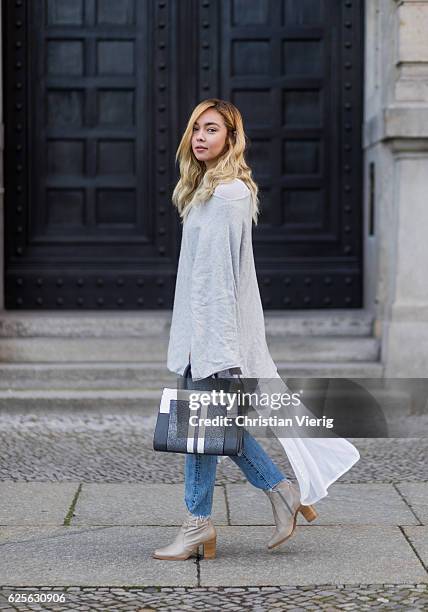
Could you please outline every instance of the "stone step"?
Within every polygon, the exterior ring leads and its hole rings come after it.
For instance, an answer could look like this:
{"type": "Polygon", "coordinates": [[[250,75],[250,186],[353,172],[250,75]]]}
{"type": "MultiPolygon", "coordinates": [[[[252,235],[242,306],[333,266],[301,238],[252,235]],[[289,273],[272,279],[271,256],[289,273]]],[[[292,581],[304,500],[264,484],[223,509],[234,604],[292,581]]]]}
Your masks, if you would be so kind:
{"type": "Polygon", "coordinates": [[[13,413],[25,414],[30,413],[40,414],[51,411],[62,410],[69,410],[76,412],[99,411],[105,413],[110,412],[114,414],[123,411],[129,411],[136,414],[153,415],[157,412],[163,389],[152,390],[132,389],[108,390],[93,390],[29,389],[27,390],[14,390],[9,392],[5,390],[0,391],[0,410],[2,414],[13,413]]]}
{"type": "MultiPolygon", "coordinates": [[[[175,375],[167,370],[164,362],[138,363],[101,363],[93,362],[55,363],[18,363],[0,364],[0,389],[7,391],[34,389],[115,390],[132,388],[154,390],[175,384],[175,375]]],[[[276,362],[279,373],[283,378],[292,377],[370,378],[377,379],[381,378],[383,373],[382,364],[374,362],[303,362],[297,363],[293,361],[285,362],[276,362]]]]}
{"type": "MultiPolygon", "coordinates": [[[[43,338],[0,338],[0,362],[6,363],[19,362],[76,362],[80,361],[101,362],[126,362],[130,360],[148,363],[153,361],[167,362],[168,337],[157,336],[133,337],[103,338],[59,338],[55,337],[43,338]]],[[[279,336],[267,336],[267,341],[274,361],[330,361],[344,362],[355,361],[377,361],[379,357],[379,340],[371,337],[341,336],[279,336]]]]}
{"type": "Polygon", "coordinates": [[[355,309],[347,311],[339,310],[321,311],[295,311],[283,313],[285,311],[265,311],[265,321],[266,335],[275,337],[279,335],[286,336],[292,335],[311,336],[371,336],[373,333],[373,314],[364,310],[355,309]]]}
{"type": "Polygon", "coordinates": [[[339,336],[335,337],[327,336],[290,336],[284,337],[279,336],[273,337],[267,337],[268,346],[272,357],[274,361],[314,361],[319,362],[330,361],[341,362],[378,361],[380,354],[380,343],[378,339],[370,337],[339,336]]]}
{"type": "MultiPolygon", "coordinates": [[[[77,338],[122,337],[142,337],[169,334],[172,310],[155,310],[142,312],[100,312],[96,314],[75,311],[57,312],[41,312],[27,311],[22,313],[1,312],[0,317],[0,338],[47,337],[77,338]]],[[[294,311],[268,310],[264,314],[267,335],[292,335],[371,336],[373,329],[373,314],[363,309],[355,309],[347,310],[333,309],[329,310],[294,311]]]]}
{"type": "Polygon", "coordinates": [[[147,336],[161,335],[169,332],[172,311],[121,312],[102,312],[95,314],[75,311],[59,312],[39,312],[27,311],[23,313],[16,313],[4,312],[0,313],[0,338],[15,338],[56,337],[61,338],[136,337],[141,338],[147,336]]]}

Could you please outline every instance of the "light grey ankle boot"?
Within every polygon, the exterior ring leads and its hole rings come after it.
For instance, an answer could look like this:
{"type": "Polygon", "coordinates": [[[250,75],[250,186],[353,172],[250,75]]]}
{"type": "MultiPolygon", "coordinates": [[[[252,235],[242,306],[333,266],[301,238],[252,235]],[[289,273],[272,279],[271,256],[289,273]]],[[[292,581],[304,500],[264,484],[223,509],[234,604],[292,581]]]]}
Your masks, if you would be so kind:
{"type": "Polygon", "coordinates": [[[211,559],[215,558],[216,546],[216,530],[210,518],[198,517],[188,513],[174,541],[170,544],[154,551],[153,557],[157,559],[170,560],[184,560],[197,553],[200,545],[203,545],[203,557],[207,559],[211,559]]]}
{"type": "Polygon", "coordinates": [[[312,521],[318,516],[313,506],[305,506],[300,504],[300,488],[289,481],[281,481],[271,490],[264,490],[271,503],[276,527],[267,547],[271,549],[281,544],[291,537],[296,527],[297,515],[300,511],[307,521],[312,521]]]}

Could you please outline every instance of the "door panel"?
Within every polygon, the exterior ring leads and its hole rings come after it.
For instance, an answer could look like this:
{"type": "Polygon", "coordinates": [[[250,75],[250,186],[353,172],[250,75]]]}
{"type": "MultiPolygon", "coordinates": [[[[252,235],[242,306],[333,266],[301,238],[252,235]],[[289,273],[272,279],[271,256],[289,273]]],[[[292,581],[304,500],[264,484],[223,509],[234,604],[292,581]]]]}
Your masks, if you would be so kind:
{"type": "Polygon", "coordinates": [[[321,0],[225,0],[219,3],[202,3],[200,19],[201,44],[200,97],[219,96],[235,103],[241,111],[249,141],[248,160],[260,189],[261,215],[254,236],[255,253],[263,303],[266,308],[354,308],[362,305],[361,194],[362,52],[363,15],[361,2],[329,2],[321,0]]]}
{"type": "Polygon", "coordinates": [[[172,20],[160,14],[159,2],[128,0],[85,0],[70,2],[63,0],[8,2],[6,8],[7,37],[6,44],[7,90],[7,238],[6,307],[29,309],[170,308],[173,296],[177,256],[177,227],[176,214],[169,202],[174,170],[169,135],[175,128],[175,110],[167,102],[173,95],[173,72],[166,74],[163,56],[170,53],[172,20]]]}

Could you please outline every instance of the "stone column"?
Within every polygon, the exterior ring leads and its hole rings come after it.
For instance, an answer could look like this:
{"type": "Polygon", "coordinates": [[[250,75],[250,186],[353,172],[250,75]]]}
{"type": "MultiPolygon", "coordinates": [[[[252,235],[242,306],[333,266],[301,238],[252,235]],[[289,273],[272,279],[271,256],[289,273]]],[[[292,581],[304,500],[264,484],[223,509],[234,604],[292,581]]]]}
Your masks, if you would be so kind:
{"type": "Polygon", "coordinates": [[[428,377],[428,0],[366,0],[366,85],[364,135],[366,179],[365,219],[367,299],[376,305],[376,332],[382,339],[382,359],[387,377],[428,377]],[[370,206],[370,191],[373,187],[370,175],[374,178],[374,235],[369,234],[370,206]],[[369,171],[370,163],[374,163],[374,173],[369,171]]]}
{"type": "MultiPolygon", "coordinates": [[[[4,133],[3,110],[3,98],[4,94],[3,87],[0,85],[0,313],[4,308],[5,299],[4,301],[4,133]]],[[[3,44],[0,44],[0,84],[3,84],[3,76],[2,72],[3,60],[2,56],[3,44]]],[[[0,36],[3,42],[2,10],[0,12],[0,36]]]]}

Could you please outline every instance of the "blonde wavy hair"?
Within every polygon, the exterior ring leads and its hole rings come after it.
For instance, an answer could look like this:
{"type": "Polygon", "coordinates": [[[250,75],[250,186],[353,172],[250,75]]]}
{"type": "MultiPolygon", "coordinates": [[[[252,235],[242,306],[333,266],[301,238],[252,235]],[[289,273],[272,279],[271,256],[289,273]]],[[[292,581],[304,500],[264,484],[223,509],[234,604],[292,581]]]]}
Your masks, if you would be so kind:
{"type": "Polygon", "coordinates": [[[204,100],[197,105],[192,112],[176,153],[176,159],[179,163],[180,178],[173,192],[172,199],[173,204],[177,207],[183,224],[192,206],[205,202],[211,197],[217,185],[230,182],[237,178],[241,179],[247,186],[251,193],[253,222],[257,225],[259,212],[258,187],[252,177],[252,172],[246,162],[244,155],[248,140],[244,131],[242,117],[238,109],[230,102],[215,98],[204,100]],[[225,150],[219,157],[216,166],[208,170],[204,162],[197,159],[193,152],[191,144],[194,124],[202,113],[209,108],[213,108],[220,113],[228,132],[226,137],[225,150]]]}

